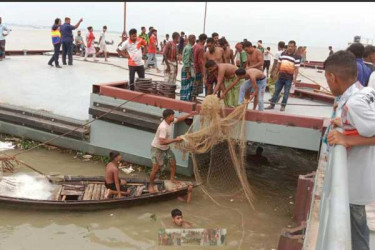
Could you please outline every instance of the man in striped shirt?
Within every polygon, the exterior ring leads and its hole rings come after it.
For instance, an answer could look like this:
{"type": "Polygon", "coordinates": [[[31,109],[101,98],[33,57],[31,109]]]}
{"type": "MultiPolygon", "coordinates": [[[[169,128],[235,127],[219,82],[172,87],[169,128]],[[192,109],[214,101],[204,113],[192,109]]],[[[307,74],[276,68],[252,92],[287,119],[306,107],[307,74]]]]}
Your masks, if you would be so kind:
{"type": "Polygon", "coordinates": [[[139,78],[144,78],[145,76],[144,62],[142,57],[144,56],[145,50],[142,54],[142,47],[147,45],[145,41],[141,38],[137,36],[137,30],[132,28],[129,32],[129,39],[124,42],[118,47],[117,51],[121,57],[122,56],[128,58],[129,76],[129,86],[130,90],[134,90],[135,71],[137,73],[139,78]]]}
{"type": "Polygon", "coordinates": [[[296,42],[292,40],[289,41],[287,50],[282,53],[278,61],[278,70],[279,74],[278,79],[275,86],[275,91],[273,95],[271,100],[271,104],[264,109],[274,109],[274,108],[282,89],[284,88],[284,95],[282,100],[281,107],[280,111],[285,111],[285,109],[289,95],[289,92],[293,83],[295,85],[298,74],[298,70],[300,65],[301,59],[300,55],[297,55],[296,50],[296,42]]]}

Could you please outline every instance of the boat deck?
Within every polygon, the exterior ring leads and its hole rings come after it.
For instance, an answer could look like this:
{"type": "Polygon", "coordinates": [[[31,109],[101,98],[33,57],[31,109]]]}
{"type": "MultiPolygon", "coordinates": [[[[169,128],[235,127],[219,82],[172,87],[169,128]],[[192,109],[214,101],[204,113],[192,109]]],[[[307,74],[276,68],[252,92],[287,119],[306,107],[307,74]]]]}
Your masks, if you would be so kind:
{"type": "MultiPolygon", "coordinates": [[[[99,58],[100,62],[96,63],[92,63],[92,58],[89,58],[89,62],[85,62],[82,57],[74,56],[74,66],[63,66],[63,69],[57,69],[47,65],[50,55],[31,55],[29,56],[10,56],[5,60],[1,62],[0,72],[1,76],[0,85],[2,92],[0,99],[0,103],[2,103],[39,110],[48,111],[55,114],[77,119],[82,120],[86,120],[89,118],[88,109],[90,105],[90,96],[93,84],[128,80],[127,60],[123,58],[110,57],[108,63],[105,63],[103,58],[99,58]]],[[[288,101],[290,105],[286,108],[285,114],[290,114],[324,118],[330,117],[331,111],[331,105],[326,103],[314,100],[295,98],[291,97],[288,101]],[[302,104],[303,106],[295,105],[302,104]]],[[[313,69],[305,69],[301,68],[301,72],[307,76],[325,84],[324,75],[313,69]]],[[[155,80],[163,80],[163,73],[156,73],[156,69],[146,70],[146,77],[155,80]]],[[[300,81],[311,83],[312,82],[300,75],[300,81]]],[[[177,77],[178,93],[179,89],[180,72],[177,77]]],[[[269,93],[265,94],[265,103],[270,97],[269,93]]],[[[280,112],[277,105],[275,110],[265,112],[280,112]]],[[[161,70],[165,66],[159,66],[161,70]]],[[[250,109],[253,104],[249,104],[250,109]]],[[[200,99],[204,98],[203,94],[200,99]]]]}

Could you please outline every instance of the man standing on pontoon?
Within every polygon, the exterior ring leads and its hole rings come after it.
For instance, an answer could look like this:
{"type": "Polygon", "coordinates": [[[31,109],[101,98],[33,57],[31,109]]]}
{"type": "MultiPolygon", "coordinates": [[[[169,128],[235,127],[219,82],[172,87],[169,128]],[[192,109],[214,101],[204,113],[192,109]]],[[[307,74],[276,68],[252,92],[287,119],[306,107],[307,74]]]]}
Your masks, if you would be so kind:
{"type": "Polygon", "coordinates": [[[2,61],[5,57],[5,44],[6,42],[5,37],[9,34],[3,32],[5,31],[9,32],[8,28],[2,24],[2,19],[0,16],[0,61],[2,61]]]}
{"type": "Polygon", "coordinates": [[[176,82],[176,78],[178,70],[178,51],[177,44],[179,41],[180,36],[178,32],[174,32],[172,35],[172,41],[168,42],[164,50],[164,55],[166,66],[165,72],[164,74],[165,82],[167,82],[171,84],[175,84],[176,82]]]}
{"type": "Polygon", "coordinates": [[[60,30],[62,38],[61,37],[62,47],[62,59],[63,65],[66,65],[66,57],[68,54],[68,65],[73,65],[73,55],[72,57],[73,51],[73,35],[72,31],[78,28],[82,22],[84,20],[81,18],[78,23],[74,26],[70,24],[71,19],[68,17],[65,18],[65,22],[62,26],[61,24],[60,30]]]}
{"type": "Polygon", "coordinates": [[[145,41],[141,38],[137,37],[137,30],[133,28],[129,32],[129,37],[126,41],[119,45],[117,51],[121,57],[122,56],[128,58],[129,76],[129,89],[134,91],[135,72],[137,72],[139,78],[144,78],[145,76],[144,62],[142,58],[143,58],[145,52],[144,50],[142,54],[142,50],[141,47],[147,45],[145,41]]]}

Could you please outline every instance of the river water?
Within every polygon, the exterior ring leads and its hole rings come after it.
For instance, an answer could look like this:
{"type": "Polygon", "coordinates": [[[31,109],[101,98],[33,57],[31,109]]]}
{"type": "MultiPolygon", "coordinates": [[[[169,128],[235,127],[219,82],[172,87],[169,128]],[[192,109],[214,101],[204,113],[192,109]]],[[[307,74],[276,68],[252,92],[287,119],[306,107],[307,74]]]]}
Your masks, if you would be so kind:
{"type": "MultiPolygon", "coordinates": [[[[263,145],[264,150],[263,155],[268,159],[268,163],[257,164],[248,156],[247,167],[248,178],[256,197],[254,211],[248,204],[235,200],[224,205],[239,209],[243,217],[237,212],[232,209],[223,208],[216,205],[198,188],[194,189],[192,202],[188,204],[175,200],[165,201],[127,208],[123,208],[89,212],[63,212],[27,210],[0,208],[0,249],[99,249],[162,249],[158,247],[157,234],[159,228],[170,227],[170,211],[175,208],[182,209],[185,220],[193,223],[194,227],[201,228],[227,228],[227,245],[220,249],[238,249],[243,234],[244,236],[241,249],[276,249],[281,229],[288,226],[294,226],[292,216],[294,197],[296,190],[298,175],[312,172],[317,166],[316,153],[288,148],[263,145]],[[242,222],[244,227],[242,231],[242,222]]],[[[61,174],[94,176],[104,174],[104,163],[97,161],[84,161],[78,158],[74,158],[75,154],[56,150],[37,149],[21,155],[17,158],[47,174],[61,174]]],[[[256,145],[248,146],[248,155],[255,154],[256,145]]],[[[30,173],[29,169],[19,167],[16,173],[30,173]]],[[[20,150],[9,150],[7,154],[14,154],[20,150]]],[[[147,176],[142,171],[137,176],[147,176]]],[[[182,249],[195,249],[190,247],[182,249]]]]}

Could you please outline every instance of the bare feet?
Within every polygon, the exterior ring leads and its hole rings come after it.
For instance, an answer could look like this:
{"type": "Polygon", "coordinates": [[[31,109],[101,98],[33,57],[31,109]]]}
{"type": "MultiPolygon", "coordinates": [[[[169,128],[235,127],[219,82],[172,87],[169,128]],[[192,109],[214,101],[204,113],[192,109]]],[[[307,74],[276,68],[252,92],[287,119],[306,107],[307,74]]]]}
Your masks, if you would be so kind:
{"type": "Polygon", "coordinates": [[[178,181],[174,179],[170,179],[171,182],[175,184],[180,184],[180,181],[178,181]]]}
{"type": "Polygon", "coordinates": [[[110,191],[110,189],[106,189],[105,195],[105,199],[108,199],[110,191]]]}
{"type": "Polygon", "coordinates": [[[181,202],[185,202],[185,200],[182,196],[178,196],[177,199],[181,202]]]}
{"type": "Polygon", "coordinates": [[[149,184],[149,189],[148,187],[149,193],[156,193],[156,192],[151,184],[150,186],[149,184]]]}

